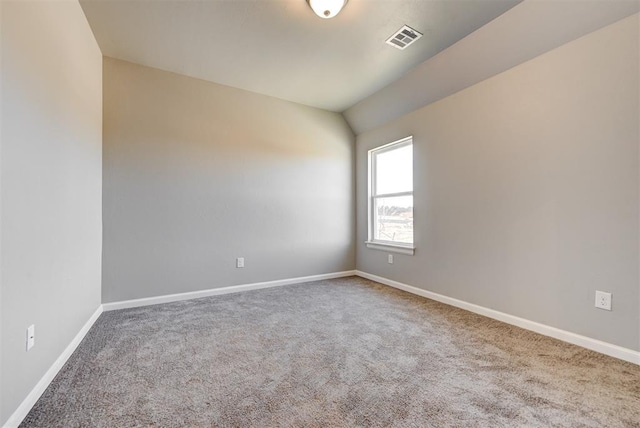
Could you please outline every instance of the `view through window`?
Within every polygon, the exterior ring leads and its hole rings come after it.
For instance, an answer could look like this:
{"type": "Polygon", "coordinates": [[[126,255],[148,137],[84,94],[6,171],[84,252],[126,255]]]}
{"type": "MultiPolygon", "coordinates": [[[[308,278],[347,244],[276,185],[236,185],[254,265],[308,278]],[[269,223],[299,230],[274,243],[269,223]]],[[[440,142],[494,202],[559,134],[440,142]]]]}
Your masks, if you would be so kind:
{"type": "Polygon", "coordinates": [[[370,178],[370,196],[369,201],[370,223],[369,242],[382,244],[413,247],[413,154],[412,137],[408,138],[380,147],[369,152],[370,178]]]}

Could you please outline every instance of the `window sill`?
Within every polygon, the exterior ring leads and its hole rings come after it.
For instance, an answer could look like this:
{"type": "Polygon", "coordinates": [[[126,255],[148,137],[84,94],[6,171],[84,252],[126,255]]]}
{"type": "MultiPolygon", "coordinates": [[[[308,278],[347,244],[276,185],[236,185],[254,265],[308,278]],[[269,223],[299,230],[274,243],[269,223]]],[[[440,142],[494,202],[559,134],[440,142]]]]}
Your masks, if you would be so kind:
{"type": "Polygon", "coordinates": [[[415,249],[414,247],[410,246],[397,245],[379,242],[365,241],[367,248],[372,249],[403,254],[408,255],[414,255],[415,249]]]}

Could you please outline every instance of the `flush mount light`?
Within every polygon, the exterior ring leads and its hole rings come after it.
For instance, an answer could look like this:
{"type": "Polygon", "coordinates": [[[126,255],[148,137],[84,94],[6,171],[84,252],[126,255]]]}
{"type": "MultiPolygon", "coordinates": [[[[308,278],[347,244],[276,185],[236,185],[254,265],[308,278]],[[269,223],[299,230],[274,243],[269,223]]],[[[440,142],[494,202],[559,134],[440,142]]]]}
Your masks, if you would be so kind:
{"type": "Polygon", "coordinates": [[[316,15],[320,17],[325,19],[335,17],[342,9],[346,4],[348,0],[306,0],[316,15]]]}

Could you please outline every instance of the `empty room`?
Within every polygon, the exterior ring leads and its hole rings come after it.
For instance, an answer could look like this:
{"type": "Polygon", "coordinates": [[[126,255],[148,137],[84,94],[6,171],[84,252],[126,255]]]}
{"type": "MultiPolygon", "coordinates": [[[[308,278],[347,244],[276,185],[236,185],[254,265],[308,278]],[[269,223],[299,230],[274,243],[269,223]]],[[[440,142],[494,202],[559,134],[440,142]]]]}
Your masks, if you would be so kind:
{"type": "Polygon", "coordinates": [[[640,0],[0,0],[0,425],[4,427],[640,427],[640,0]]]}

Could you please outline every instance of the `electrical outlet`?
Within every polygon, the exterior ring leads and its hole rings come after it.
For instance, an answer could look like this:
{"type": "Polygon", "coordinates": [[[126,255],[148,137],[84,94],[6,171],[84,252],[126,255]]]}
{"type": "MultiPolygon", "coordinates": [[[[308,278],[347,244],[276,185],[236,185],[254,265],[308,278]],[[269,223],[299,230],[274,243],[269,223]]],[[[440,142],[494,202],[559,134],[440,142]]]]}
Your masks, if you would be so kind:
{"type": "Polygon", "coordinates": [[[240,257],[236,259],[236,267],[239,268],[244,268],[244,262],[245,262],[243,257],[240,257]]]}
{"type": "Polygon", "coordinates": [[[612,301],[612,294],[607,292],[599,291],[595,291],[595,307],[598,308],[611,311],[612,301]]]}
{"type": "Polygon", "coordinates": [[[392,254],[388,254],[388,262],[389,264],[393,264],[394,262],[394,258],[392,254]]]}
{"type": "Polygon", "coordinates": [[[35,344],[35,327],[36,326],[32,325],[27,328],[26,344],[26,350],[29,351],[35,344]]]}

